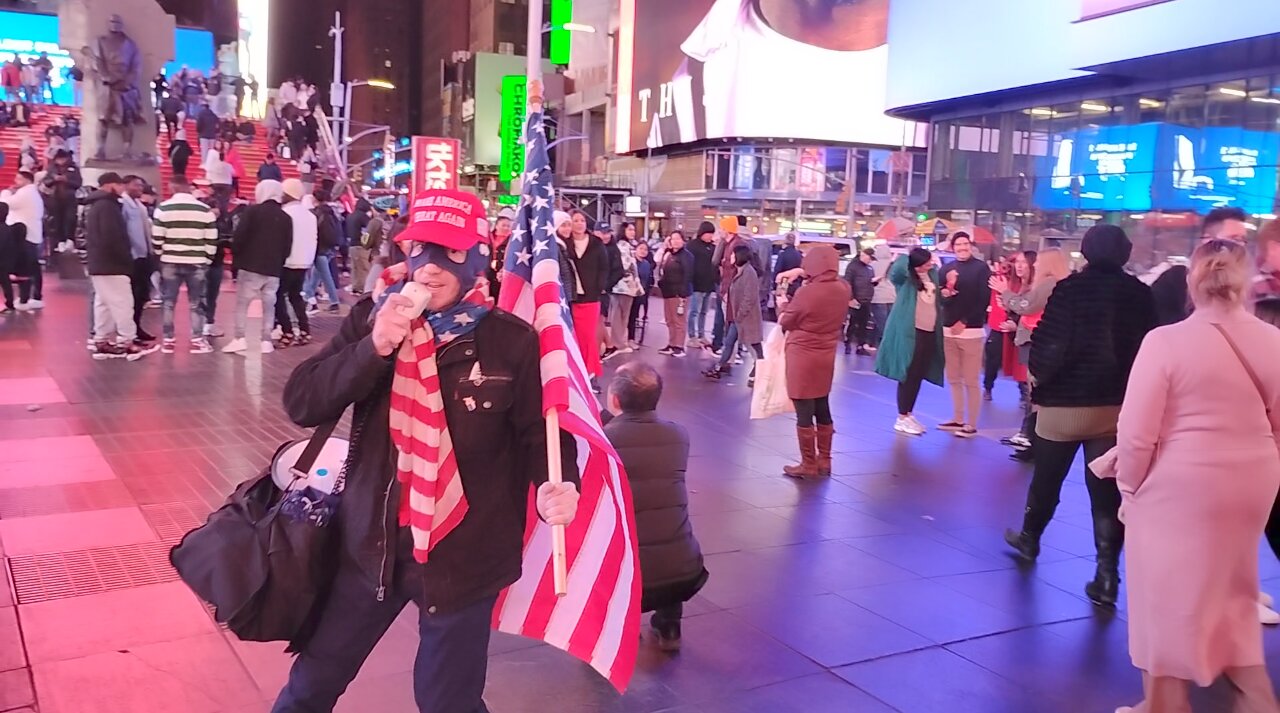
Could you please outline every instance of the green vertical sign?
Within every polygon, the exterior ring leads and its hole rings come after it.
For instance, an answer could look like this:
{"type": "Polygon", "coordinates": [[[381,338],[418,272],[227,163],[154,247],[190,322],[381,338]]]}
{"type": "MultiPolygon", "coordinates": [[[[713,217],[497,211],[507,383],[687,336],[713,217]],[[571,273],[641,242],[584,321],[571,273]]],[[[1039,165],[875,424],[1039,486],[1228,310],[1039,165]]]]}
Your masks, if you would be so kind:
{"type": "Polygon", "coordinates": [[[499,180],[509,182],[524,172],[525,149],[521,142],[526,117],[527,77],[522,75],[505,75],[502,80],[502,106],[500,132],[501,148],[499,172],[499,180]]]}
{"type": "Polygon", "coordinates": [[[570,62],[571,35],[570,31],[562,28],[572,22],[573,8],[573,0],[551,0],[549,17],[551,29],[550,34],[549,59],[555,65],[567,66],[570,62]]]}

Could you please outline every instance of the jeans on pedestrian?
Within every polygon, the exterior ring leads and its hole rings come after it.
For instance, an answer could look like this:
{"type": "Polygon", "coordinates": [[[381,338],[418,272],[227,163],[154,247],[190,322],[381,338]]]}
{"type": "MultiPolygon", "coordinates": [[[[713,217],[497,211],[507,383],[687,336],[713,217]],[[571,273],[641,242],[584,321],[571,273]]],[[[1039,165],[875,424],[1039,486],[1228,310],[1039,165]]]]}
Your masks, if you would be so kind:
{"type": "Polygon", "coordinates": [[[721,296],[717,294],[714,300],[715,315],[712,339],[712,348],[717,351],[722,347],[726,328],[726,322],[724,314],[724,300],[721,296]]]}
{"type": "Polygon", "coordinates": [[[43,300],[43,269],[39,262],[42,245],[24,241],[23,248],[26,252],[24,262],[28,268],[25,273],[27,280],[19,283],[19,302],[24,303],[30,300],[43,300]]]}
{"type": "Polygon", "coordinates": [[[868,343],[872,346],[878,348],[882,340],[886,324],[888,320],[892,305],[888,303],[871,303],[871,312],[874,323],[871,332],[868,343]]]}
{"type": "Polygon", "coordinates": [[[94,339],[98,342],[107,342],[114,333],[123,343],[131,342],[137,337],[136,328],[132,319],[133,301],[129,275],[96,275],[91,277],[95,292],[94,301],[95,322],[94,327],[94,339]]]}
{"type": "Polygon", "coordinates": [[[308,300],[317,300],[316,287],[318,282],[323,282],[327,297],[330,304],[339,304],[340,300],[338,294],[337,288],[330,266],[332,255],[318,251],[312,268],[307,277],[304,293],[308,300]]]}
{"type": "Polygon", "coordinates": [[[280,281],[279,277],[263,275],[242,269],[238,274],[234,335],[235,339],[243,339],[246,335],[249,304],[255,299],[259,299],[262,307],[261,341],[271,341],[272,327],[280,281]]]}
{"type": "Polygon", "coordinates": [[[310,334],[309,319],[306,313],[306,303],[302,295],[306,269],[282,268],[275,307],[275,323],[280,326],[285,335],[291,335],[293,331],[293,325],[289,315],[289,306],[293,308],[301,333],[310,334]]]}
{"type": "Polygon", "coordinates": [[[611,295],[610,310],[610,330],[614,348],[621,349],[627,347],[629,338],[628,331],[628,326],[632,305],[636,298],[630,295],[615,294],[611,295]]]}
{"type": "Polygon", "coordinates": [[[628,341],[639,343],[643,340],[636,338],[640,332],[639,326],[640,312],[644,311],[644,317],[647,327],[647,322],[649,311],[649,297],[647,293],[645,295],[638,297],[633,301],[628,321],[628,341]]]}
{"type": "Polygon", "coordinates": [[[216,259],[209,267],[207,271],[204,301],[203,305],[206,324],[213,325],[216,321],[217,301],[224,274],[224,264],[216,259]]]}
{"type": "Polygon", "coordinates": [[[844,340],[845,344],[860,348],[869,343],[867,324],[871,314],[870,304],[861,302],[858,308],[850,307],[848,311],[847,327],[844,340]]]}
{"type": "Polygon", "coordinates": [[[706,317],[713,307],[714,302],[717,298],[715,292],[695,292],[691,295],[688,330],[690,336],[700,340],[704,338],[705,332],[706,317]]]}
{"type": "Polygon", "coordinates": [[[423,713],[489,713],[482,699],[486,679],[491,622],[496,597],[488,597],[455,611],[435,613],[435,607],[423,599],[423,568],[412,561],[402,527],[394,580],[381,602],[377,600],[359,565],[342,553],[314,632],[294,661],[287,682],[272,708],[272,713],[313,713],[332,710],[371,652],[409,602],[417,604],[420,642],[413,668],[413,685],[416,707],[423,713]]]}
{"type": "Polygon", "coordinates": [[[163,335],[165,339],[175,339],[175,309],[180,289],[185,284],[191,316],[191,334],[193,339],[202,338],[204,323],[203,303],[205,299],[207,266],[182,264],[162,263],[161,268],[163,303],[163,335]]]}
{"type": "Polygon", "coordinates": [[[134,270],[131,276],[131,285],[134,301],[133,313],[135,324],[138,328],[139,334],[143,331],[141,327],[141,318],[145,304],[149,301],[151,292],[151,282],[150,278],[153,271],[152,257],[134,259],[134,270]]]}

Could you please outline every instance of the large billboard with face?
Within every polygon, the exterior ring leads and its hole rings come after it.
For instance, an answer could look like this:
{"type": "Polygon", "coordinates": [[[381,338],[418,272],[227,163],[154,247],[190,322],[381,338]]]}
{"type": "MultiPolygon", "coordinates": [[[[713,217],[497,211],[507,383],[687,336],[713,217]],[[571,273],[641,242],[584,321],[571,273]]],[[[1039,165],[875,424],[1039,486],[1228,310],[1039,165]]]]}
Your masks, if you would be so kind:
{"type": "Polygon", "coordinates": [[[620,13],[617,151],[626,152],[716,138],[790,138],[821,141],[919,146],[915,125],[885,116],[889,0],[622,0],[620,13]]]}
{"type": "Polygon", "coordinates": [[[1280,33],[1280,3],[1275,0],[1090,0],[966,0],[957,3],[934,0],[892,0],[889,25],[888,108],[899,109],[1019,87],[1039,85],[1092,74],[1091,67],[1271,34],[1280,33]]]}

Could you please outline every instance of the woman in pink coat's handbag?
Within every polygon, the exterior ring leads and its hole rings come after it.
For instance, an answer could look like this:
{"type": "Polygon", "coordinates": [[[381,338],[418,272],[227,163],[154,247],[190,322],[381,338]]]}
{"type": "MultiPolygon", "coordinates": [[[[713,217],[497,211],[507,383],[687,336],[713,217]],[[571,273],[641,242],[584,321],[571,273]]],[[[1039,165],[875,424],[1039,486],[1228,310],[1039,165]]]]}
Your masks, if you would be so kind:
{"type": "Polygon", "coordinates": [[[1135,666],[1143,672],[1145,701],[1117,711],[1137,713],[1190,713],[1188,683],[1207,686],[1225,674],[1237,696],[1233,711],[1272,713],[1280,712],[1267,671],[1256,605],[1259,591],[1258,546],[1280,483],[1280,372],[1273,361],[1280,350],[1280,332],[1245,311],[1251,265],[1243,245],[1213,239],[1199,246],[1193,257],[1188,281],[1196,312],[1186,321],[1158,329],[1147,335],[1133,368],[1119,422],[1116,473],[1123,500],[1121,515],[1127,527],[1127,561],[1130,653],[1135,666]]]}

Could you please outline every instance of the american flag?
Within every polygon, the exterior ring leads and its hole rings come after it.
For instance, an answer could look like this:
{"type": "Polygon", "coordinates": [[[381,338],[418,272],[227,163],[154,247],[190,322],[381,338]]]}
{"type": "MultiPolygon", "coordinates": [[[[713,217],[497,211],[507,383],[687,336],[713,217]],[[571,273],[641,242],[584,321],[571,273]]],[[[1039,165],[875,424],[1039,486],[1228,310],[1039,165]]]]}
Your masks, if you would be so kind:
{"type": "Polygon", "coordinates": [[[558,246],[553,228],[554,194],[542,114],[534,111],[526,124],[526,157],[523,194],[507,253],[498,306],[531,323],[539,334],[544,412],[557,411],[561,428],[576,439],[582,494],[576,518],[566,529],[569,592],[563,599],[555,596],[551,555],[552,529],[536,516],[532,499],[525,539],[522,578],[501,594],[495,609],[495,627],[502,631],[544,640],[590,664],[620,691],[625,690],[634,670],[639,642],[639,608],[641,585],[631,492],[620,458],[602,431],[598,404],[590,391],[585,364],[572,332],[570,311],[560,279],[558,246]]]}

